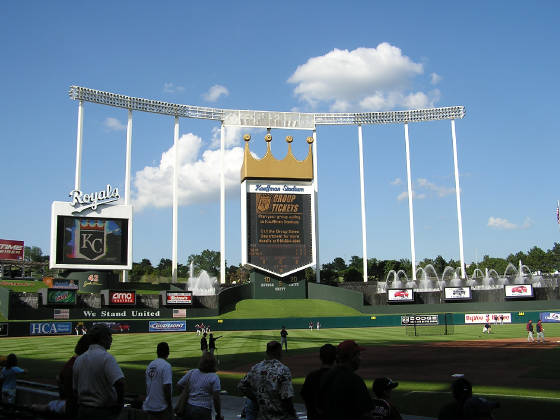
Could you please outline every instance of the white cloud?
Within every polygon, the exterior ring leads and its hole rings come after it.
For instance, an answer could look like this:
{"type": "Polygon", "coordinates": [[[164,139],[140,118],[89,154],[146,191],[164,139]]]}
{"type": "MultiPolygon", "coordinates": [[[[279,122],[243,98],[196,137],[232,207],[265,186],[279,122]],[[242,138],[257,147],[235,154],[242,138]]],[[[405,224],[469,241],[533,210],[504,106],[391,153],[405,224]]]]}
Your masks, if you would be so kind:
{"type": "MultiPolygon", "coordinates": [[[[178,189],[179,205],[186,205],[194,203],[213,201],[219,199],[220,165],[220,150],[206,150],[201,152],[202,138],[190,133],[182,135],[178,141],[178,160],[179,164],[178,189]]],[[[163,153],[158,166],[148,166],[135,173],[134,181],[133,203],[137,212],[147,207],[172,207],[172,185],[174,162],[174,145],[163,153]]],[[[243,157],[243,147],[234,147],[226,149],[224,162],[226,190],[231,190],[239,187],[240,169],[243,157]]]]}
{"type": "Polygon", "coordinates": [[[402,180],[398,177],[396,178],[392,181],[389,183],[392,185],[400,185],[402,184],[402,180]]]}
{"type": "MultiPolygon", "coordinates": [[[[439,98],[439,91],[428,92],[414,91],[410,89],[415,79],[424,73],[423,64],[415,62],[403,54],[401,49],[387,43],[381,43],[375,48],[358,48],[352,51],[335,49],[322,56],[313,57],[298,67],[287,81],[295,85],[294,94],[302,101],[313,107],[323,103],[328,104],[331,110],[340,112],[357,110],[376,111],[385,109],[433,106],[439,98]]],[[[437,75],[432,73],[432,82],[437,75]]]]}
{"type": "MultiPolygon", "coordinates": [[[[412,193],[414,201],[415,200],[424,199],[426,198],[426,194],[422,193],[418,193],[413,190],[412,193]]],[[[405,200],[403,199],[408,199],[408,191],[403,191],[397,196],[397,200],[400,201],[405,200]]]]}
{"type": "Polygon", "coordinates": [[[202,96],[206,101],[213,102],[217,101],[222,95],[226,96],[230,94],[227,88],[221,85],[214,85],[207,91],[209,92],[204,93],[202,96]]]}
{"type": "Polygon", "coordinates": [[[442,77],[436,73],[431,73],[430,78],[431,76],[431,84],[434,85],[438,84],[442,79],[442,77]]]}
{"type": "Polygon", "coordinates": [[[117,119],[112,117],[109,117],[105,119],[104,123],[103,123],[106,128],[112,131],[122,131],[127,129],[126,125],[122,123],[117,119]]]}
{"type": "Polygon", "coordinates": [[[174,83],[169,82],[165,82],[164,85],[163,91],[166,93],[177,93],[182,92],[186,89],[182,86],[179,86],[174,84],[174,83]]]}
{"type": "MultiPolygon", "coordinates": [[[[243,135],[250,132],[250,130],[244,127],[228,126],[225,130],[225,148],[229,148],[233,146],[241,144],[243,135]]],[[[212,128],[212,138],[210,148],[215,148],[220,147],[221,141],[221,128],[216,126],[212,128]]]]}
{"type": "Polygon", "coordinates": [[[455,193],[455,187],[449,187],[439,186],[431,182],[424,178],[420,178],[416,181],[419,188],[423,188],[436,193],[439,197],[443,197],[455,193]]]}
{"type": "Polygon", "coordinates": [[[487,226],[498,229],[503,230],[518,230],[527,229],[531,227],[534,223],[529,217],[526,217],[523,224],[519,225],[511,222],[506,219],[497,217],[490,216],[488,220],[487,226]]]}

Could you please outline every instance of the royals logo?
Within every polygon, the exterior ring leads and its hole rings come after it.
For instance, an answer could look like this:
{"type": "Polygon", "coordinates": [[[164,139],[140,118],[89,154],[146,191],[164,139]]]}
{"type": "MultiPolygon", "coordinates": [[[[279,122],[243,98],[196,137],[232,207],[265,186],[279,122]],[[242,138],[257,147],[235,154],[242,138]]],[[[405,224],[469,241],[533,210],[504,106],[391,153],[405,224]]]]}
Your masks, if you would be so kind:
{"type": "Polygon", "coordinates": [[[270,211],[271,207],[272,199],[271,195],[265,194],[258,194],[257,197],[257,212],[262,213],[260,212],[265,212],[270,211]]]}
{"type": "Polygon", "coordinates": [[[101,220],[81,220],[76,222],[78,225],[77,234],[76,236],[79,241],[78,246],[78,257],[90,260],[96,260],[106,255],[107,251],[107,241],[106,222],[101,220]]]}

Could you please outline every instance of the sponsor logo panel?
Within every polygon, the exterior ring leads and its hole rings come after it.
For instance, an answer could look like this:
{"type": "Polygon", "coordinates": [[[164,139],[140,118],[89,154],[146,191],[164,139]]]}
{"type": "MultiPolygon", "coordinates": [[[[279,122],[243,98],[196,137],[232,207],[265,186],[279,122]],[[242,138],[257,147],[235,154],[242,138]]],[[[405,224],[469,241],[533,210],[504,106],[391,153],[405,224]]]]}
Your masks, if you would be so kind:
{"type": "Polygon", "coordinates": [[[539,315],[540,320],[541,320],[546,323],[560,323],[560,313],[558,312],[541,312],[539,315]]]}
{"type": "Polygon", "coordinates": [[[110,304],[127,304],[134,305],[136,302],[136,291],[125,291],[127,292],[119,291],[109,291],[109,300],[110,304]]]}
{"type": "Polygon", "coordinates": [[[533,297],[533,289],[531,284],[519,284],[517,285],[506,285],[504,288],[505,292],[505,296],[510,298],[523,297],[533,297]]]}
{"type": "Polygon", "coordinates": [[[439,325],[439,320],[438,315],[408,315],[404,316],[401,316],[401,325],[439,325]]]}
{"type": "Polygon", "coordinates": [[[166,304],[181,305],[191,305],[192,303],[192,293],[190,292],[167,292],[166,295],[166,304]]]}
{"type": "Polygon", "coordinates": [[[496,323],[502,323],[501,316],[503,316],[503,323],[511,323],[512,321],[511,313],[482,313],[478,314],[465,314],[465,324],[475,324],[496,323]]]}
{"type": "Polygon", "coordinates": [[[387,292],[387,297],[388,301],[394,302],[399,301],[409,302],[414,301],[414,294],[413,289],[409,288],[410,289],[388,289],[387,292]]]}
{"type": "Polygon", "coordinates": [[[22,260],[24,257],[24,241],[8,240],[0,239],[0,259],[11,260],[22,260]]]}
{"type": "Polygon", "coordinates": [[[72,322],[43,322],[41,323],[30,323],[30,335],[63,335],[72,333],[72,322]]]}
{"type": "Polygon", "coordinates": [[[186,332],[186,321],[149,321],[149,332],[186,332]]]}

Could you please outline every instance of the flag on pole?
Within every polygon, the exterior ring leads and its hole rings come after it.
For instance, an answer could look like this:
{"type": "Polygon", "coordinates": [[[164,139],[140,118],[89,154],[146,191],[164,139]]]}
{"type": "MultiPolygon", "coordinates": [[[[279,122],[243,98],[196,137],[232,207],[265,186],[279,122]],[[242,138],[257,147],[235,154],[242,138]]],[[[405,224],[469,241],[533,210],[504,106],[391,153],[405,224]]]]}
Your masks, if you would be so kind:
{"type": "Polygon", "coordinates": [[[556,215],[557,219],[557,223],[560,224],[560,201],[558,201],[557,204],[556,215]]]}

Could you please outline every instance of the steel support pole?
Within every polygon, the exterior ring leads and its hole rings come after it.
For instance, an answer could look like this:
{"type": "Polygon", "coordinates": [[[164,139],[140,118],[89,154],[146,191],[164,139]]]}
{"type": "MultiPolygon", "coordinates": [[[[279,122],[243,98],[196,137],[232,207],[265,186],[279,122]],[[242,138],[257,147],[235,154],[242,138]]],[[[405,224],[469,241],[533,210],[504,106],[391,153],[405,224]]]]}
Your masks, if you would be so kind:
{"type": "Polygon", "coordinates": [[[225,142],[226,130],[225,125],[222,121],[221,125],[220,140],[220,284],[225,284],[226,275],[225,252],[226,254],[225,247],[225,170],[224,166],[225,158],[225,142]]]}
{"type": "Polygon", "coordinates": [[[79,101],[78,114],[77,137],[76,157],[75,178],[75,182],[74,189],[79,190],[81,186],[81,173],[82,153],[83,131],[83,101],[81,100],[79,101]]]}
{"type": "Polygon", "coordinates": [[[416,267],[415,244],[414,234],[413,201],[413,196],[411,176],[410,161],[410,149],[409,142],[408,123],[404,123],[405,133],[406,160],[407,170],[408,193],[409,211],[409,219],[410,233],[411,249],[411,253],[412,275],[413,281],[416,281],[416,267]]]}
{"type": "Polygon", "coordinates": [[[312,137],[313,135],[313,174],[314,196],[314,212],[315,216],[314,218],[315,228],[314,243],[315,259],[316,283],[320,283],[320,270],[321,266],[320,262],[319,245],[319,228],[318,205],[318,168],[317,141],[317,135],[316,130],[313,130],[312,137]]]}
{"type": "Polygon", "coordinates": [[[179,129],[179,117],[176,115],[174,123],[174,159],[173,182],[173,217],[172,228],[173,232],[172,256],[172,281],[173,283],[177,282],[178,250],[178,174],[179,170],[178,165],[178,151],[179,129]]]}
{"type": "Polygon", "coordinates": [[[455,184],[456,193],[457,211],[458,223],[459,241],[459,245],[461,268],[461,278],[464,279],[466,278],[465,264],[464,257],[463,239],[462,220],[461,203],[460,196],[459,173],[458,168],[457,147],[456,143],[455,120],[451,120],[452,138],[453,146],[454,162],[455,184]]]}
{"type": "Polygon", "coordinates": [[[362,227],[362,243],[363,265],[363,281],[366,282],[368,281],[367,263],[367,241],[366,220],[365,197],[364,167],[363,156],[362,124],[358,125],[359,160],[360,174],[361,209],[362,227]]]}
{"type": "MultiPolygon", "coordinates": [[[[132,132],[132,110],[129,108],[128,113],[127,129],[126,146],[125,176],[125,193],[124,204],[129,206],[130,202],[131,166],[131,154],[132,132]]],[[[123,282],[128,282],[128,270],[124,269],[122,273],[123,282]]],[[[132,244],[128,244],[128,246],[132,246],[132,244]]]]}

